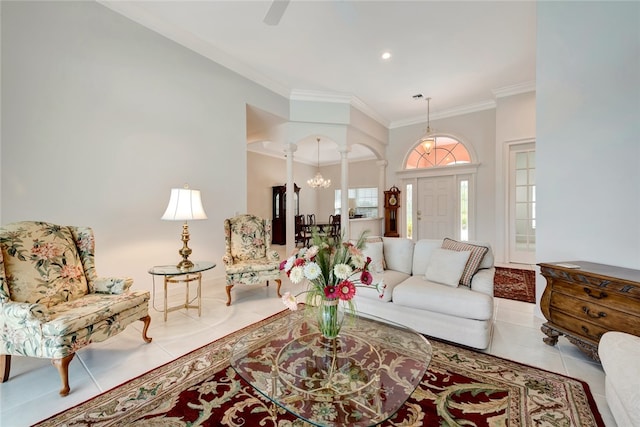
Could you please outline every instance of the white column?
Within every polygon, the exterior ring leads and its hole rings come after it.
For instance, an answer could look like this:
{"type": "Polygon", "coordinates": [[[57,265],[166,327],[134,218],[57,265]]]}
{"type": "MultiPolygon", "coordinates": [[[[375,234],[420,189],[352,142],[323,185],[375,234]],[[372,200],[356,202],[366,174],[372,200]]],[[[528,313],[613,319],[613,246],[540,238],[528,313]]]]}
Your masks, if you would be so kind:
{"type": "Polygon", "coordinates": [[[344,238],[348,240],[350,238],[349,225],[349,216],[348,211],[349,207],[348,202],[348,190],[349,186],[348,177],[348,157],[349,147],[339,147],[338,150],[341,156],[341,232],[344,238]]]}
{"type": "Polygon", "coordinates": [[[297,145],[293,143],[288,143],[285,145],[286,165],[287,171],[286,194],[286,254],[291,254],[295,247],[295,227],[294,194],[295,194],[293,169],[294,153],[297,149],[297,145]]]}
{"type": "Polygon", "coordinates": [[[378,160],[376,163],[379,169],[378,182],[378,217],[384,217],[384,192],[386,188],[386,168],[388,164],[388,160],[378,160]]]}

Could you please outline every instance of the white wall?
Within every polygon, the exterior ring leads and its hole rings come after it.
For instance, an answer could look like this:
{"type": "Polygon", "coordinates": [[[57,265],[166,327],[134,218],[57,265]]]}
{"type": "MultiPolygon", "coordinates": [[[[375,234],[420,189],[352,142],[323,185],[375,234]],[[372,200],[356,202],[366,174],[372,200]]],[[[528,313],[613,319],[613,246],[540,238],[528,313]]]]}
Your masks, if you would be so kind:
{"type": "MultiPolygon", "coordinates": [[[[248,152],[247,165],[248,169],[247,212],[266,218],[272,218],[272,187],[278,185],[286,185],[287,178],[286,159],[281,159],[252,152],[248,152]]],[[[301,188],[299,193],[300,213],[305,215],[316,212],[317,199],[316,194],[317,190],[310,188],[306,183],[307,179],[312,178],[316,172],[316,167],[294,161],[294,182],[301,188]]]]}
{"type": "Polygon", "coordinates": [[[134,278],[136,287],[150,287],[151,279],[146,270],[153,265],[177,262],[179,257],[181,223],[159,220],[168,202],[170,189],[186,182],[202,191],[203,204],[210,219],[190,223],[192,260],[213,260],[219,266],[206,276],[223,276],[223,219],[247,208],[247,168],[245,116],[246,102],[270,111],[287,111],[289,101],[93,2],[2,2],[2,116],[1,213],[3,223],[32,219],[93,227],[96,234],[98,274],[107,275],[127,275],[134,278]]]}
{"type": "Polygon", "coordinates": [[[496,198],[495,217],[495,245],[493,249],[496,262],[508,262],[507,255],[507,234],[508,216],[507,175],[508,149],[510,144],[529,142],[535,142],[536,114],[535,116],[536,102],[535,91],[521,94],[497,98],[496,103],[496,127],[495,194],[496,198]]]}
{"type": "MultiPolygon", "coordinates": [[[[537,262],[582,260],[640,269],[640,142],[640,2],[538,2],[537,97],[537,177],[538,199],[537,262]]],[[[537,286],[538,301],[545,283],[539,276],[537,286]]]]}

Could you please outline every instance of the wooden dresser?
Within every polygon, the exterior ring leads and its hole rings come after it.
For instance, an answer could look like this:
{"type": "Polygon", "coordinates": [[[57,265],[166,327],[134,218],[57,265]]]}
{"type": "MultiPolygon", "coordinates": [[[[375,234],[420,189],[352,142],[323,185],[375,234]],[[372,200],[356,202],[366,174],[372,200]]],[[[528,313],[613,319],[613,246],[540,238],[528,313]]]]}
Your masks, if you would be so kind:
{"type": "Polygon", "coordinates": [[[640,270],[636,270],[582,261],[571,261],[564,263],[540,263],[541,273],[546,279],[547,285],[541,298],[541,310],[548,321],[541,328],[543,333],[547,335],[543,340],[549,345],[556,345],[559,335],[565,335],[567,339],[595,360],[599,361],[597,350],[600,338],[607,331],[620,331],[640,336],[640,270]],[[561,264],[579,266],[579,268],[569,268],[561,264]]]}

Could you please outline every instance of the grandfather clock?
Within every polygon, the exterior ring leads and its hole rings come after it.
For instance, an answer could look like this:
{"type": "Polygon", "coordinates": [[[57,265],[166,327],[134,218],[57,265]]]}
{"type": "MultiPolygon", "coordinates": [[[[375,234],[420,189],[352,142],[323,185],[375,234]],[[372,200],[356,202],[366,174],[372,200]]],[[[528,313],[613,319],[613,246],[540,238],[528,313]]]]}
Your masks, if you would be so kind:
{"type": "Polygon", "coordinates": [[[400,206],[400,191],[395,185],[388,190],[384,192],[385,196],[385,228],[384,237],[399,237],[398,226],[398,210],[400,206]]]}

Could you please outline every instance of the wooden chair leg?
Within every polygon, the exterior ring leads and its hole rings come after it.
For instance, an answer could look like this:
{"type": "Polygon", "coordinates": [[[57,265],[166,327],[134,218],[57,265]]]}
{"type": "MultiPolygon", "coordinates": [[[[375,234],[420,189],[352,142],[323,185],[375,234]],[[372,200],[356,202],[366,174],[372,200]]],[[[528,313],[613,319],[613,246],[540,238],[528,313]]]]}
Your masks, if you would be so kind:
{"type": "Polygon", "coordinates": [[[72,353],[60,359],[52,359],[52,364],[58,369],[59,373],[62,383],[62,389],[58,392],[63,397],[68,395],[70,390],[68,378],[68,368],[69,364],[74,357],[76,353],[72,353]]]}
{"type": "Polygon", "coordinates": [[[2,381],[0,382],[6,382],[9,378],[11,363],[11,355],[0,355],[0,373],[2,376],[2,381]]]}
{"type": "Polygon", "coordinates": [[[226,306],[230,306],[231,302],[231,290],[234,285],[232,284],[226,286],[226,292],[228,300],[227,301],[226,306]]]}
{"type": "Polygon", "coordinates": [[[278,297],[282,298],[281,292],[280,294],[281,282],[282,282],[281,279],[277,279],[274,281],[276,281],[278,286],[277,287],[277,293],[278,297]]]}
{"type": "Polygon", "coordinates": [[[142,333],[142,337],[145,342],[150,343],[153,339],[147,335],[148,329],[150,325],[151,319],[152,318],[148,315],[140,319],[140,320],[144,322],[143,330],[142,333]]]}

